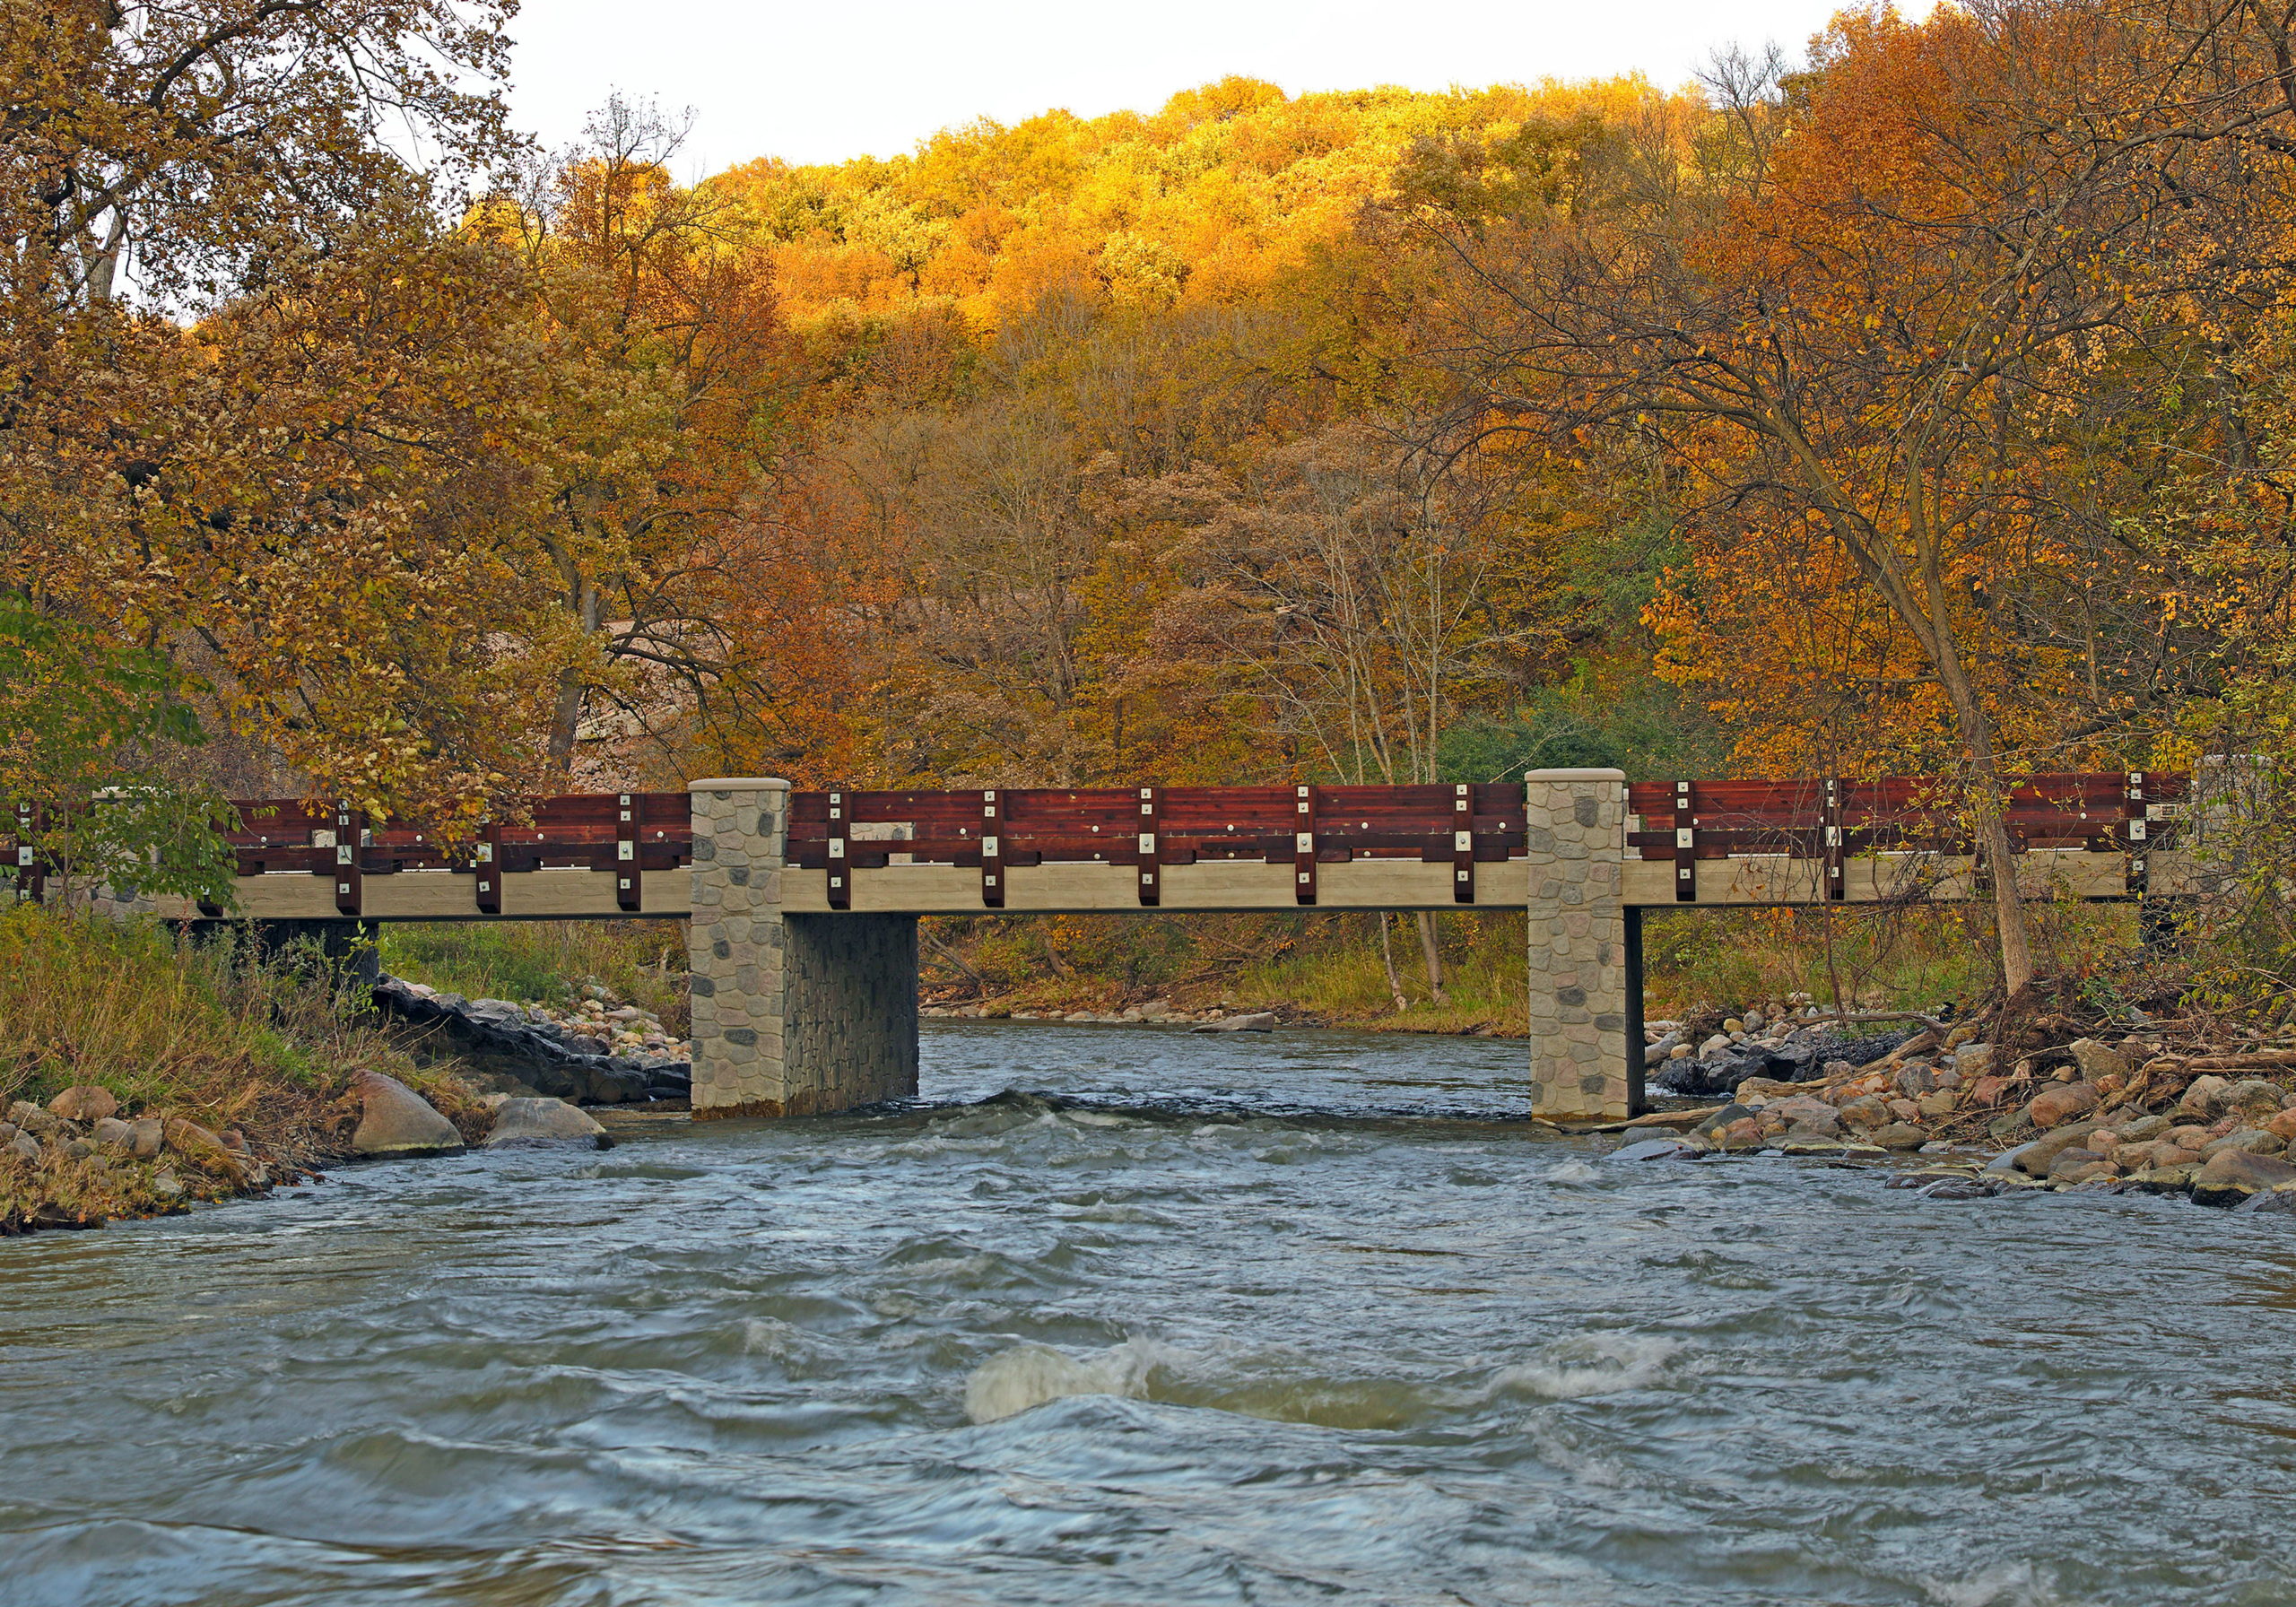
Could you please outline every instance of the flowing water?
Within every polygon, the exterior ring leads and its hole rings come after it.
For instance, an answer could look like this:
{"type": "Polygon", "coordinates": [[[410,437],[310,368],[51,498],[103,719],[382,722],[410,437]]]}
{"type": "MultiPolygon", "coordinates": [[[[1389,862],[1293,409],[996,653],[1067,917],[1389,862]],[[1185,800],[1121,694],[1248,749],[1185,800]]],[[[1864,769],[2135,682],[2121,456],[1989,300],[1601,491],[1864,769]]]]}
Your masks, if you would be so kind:
{"type": "Polygon", "coordinates": [[[927,1028],[926,1098],[914,1110],[784,1125],[635,1121],[610,1153],[506,1153],[346,1169],[311,1191],[141,1226],[0,1243],[0,1602],[45,1603],[1308,1603],[2152,1604],[2296,1603],[2296,1228],[2144,1197],[2052,1196],[1944,1203],[1883,1187],[1885,1174],[1804,1161],[1605,1163],[1601,1142],[1542,1137],[1522,1119],[1520,1045],[1300,1033],[1264,1038],[987,1023],[927,1028]]]}

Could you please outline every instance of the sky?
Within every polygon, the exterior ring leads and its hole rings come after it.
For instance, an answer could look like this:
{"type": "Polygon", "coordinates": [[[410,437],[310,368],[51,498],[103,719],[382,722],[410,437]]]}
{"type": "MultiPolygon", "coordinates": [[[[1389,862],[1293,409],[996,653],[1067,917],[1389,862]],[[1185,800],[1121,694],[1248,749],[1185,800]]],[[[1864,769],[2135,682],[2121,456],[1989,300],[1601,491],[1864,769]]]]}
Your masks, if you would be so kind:
{"type": "Polygon", "coordinates": [[[1683,83],[1718,45],[1779,43],[1796,54],[1844,0],[1160,0],[1152,5],[1091,0],[883,0],[791,5],[780,0],[527,0],[511,30],[517,42],[512,100],[521,126],[552,147],[577,137],[586,115],[613,91],[694,113],[681,177],[694,177],[767,154],[802,163],[903,153],[940,130],[987,117],[1008,124],[1057,107],[1087,117],[1125,109],[1152,110],[1176,91],[1233,74],[1269,79],[1291,93],[1390,83],[1422,90],[1640,72],[1663,86],[1683,83]]]}

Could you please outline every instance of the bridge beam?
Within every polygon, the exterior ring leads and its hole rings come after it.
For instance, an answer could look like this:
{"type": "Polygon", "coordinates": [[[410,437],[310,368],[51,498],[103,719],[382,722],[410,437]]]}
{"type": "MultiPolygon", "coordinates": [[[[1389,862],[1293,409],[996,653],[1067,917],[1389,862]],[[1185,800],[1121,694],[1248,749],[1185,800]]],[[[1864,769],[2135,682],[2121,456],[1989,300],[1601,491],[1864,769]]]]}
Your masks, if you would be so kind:
{"type": "Polygon", "coordinates": [[[791,915],[783,908],[789,784],[778,778],[727,777],[692,782],[692,913],[689,926],[693,1055],[692,1111],[697,1118],[829,1114],[915,1092],[918,1085],[917,919],[914,915],[791,915]]]}
{"type": "Polygon", "coordinates": [[[1533,770],[1526,780],[1528,876],[1528,1003],[1534,1116],[1556,1120],[1622,1119],[1636,1112],[1642,1101],[1640,1043],[1629,1041],[1631,1019],[1639,1016],[1639,952],[1630,952],[1622,892],[1626,792],[1623,771],[1593,769],[1533,770]]]}

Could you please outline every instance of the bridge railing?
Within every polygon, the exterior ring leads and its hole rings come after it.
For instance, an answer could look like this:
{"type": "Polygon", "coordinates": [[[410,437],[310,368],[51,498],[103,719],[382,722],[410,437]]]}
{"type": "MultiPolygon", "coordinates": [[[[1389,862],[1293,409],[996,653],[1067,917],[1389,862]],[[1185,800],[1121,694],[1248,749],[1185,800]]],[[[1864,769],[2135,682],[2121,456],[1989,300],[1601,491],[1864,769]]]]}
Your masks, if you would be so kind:
{"type": "Polygon", "coordinates": [[[854,872],[896,864],[931,864],[979,869],[984,906],[1003,907],[1007,869],[1062,863],[1134,866],[1140,905],[1159,903],[1163,868],[1222,860],[1291,865],[1297,902],[1315,903],[1318,865],[1365,858],[1405,858],[1452,865],[1455,899],[1474,902],[1474,865],[1522,856],[1526,829],[1524,789],[1516,784],[1434,785],[799,792],[791,795],[787,864],[828,873],[831,908],[850,908],[854,872]]]}
{"type": "MultiPolygon", "coordinates": [[[[1963,803],[1952,783],[1931,778],[1890,777],[1869,780],[1838,779],[1647,783],[1629,786],[1627,846],[1643,859],[1674,861],[1678,901],[1697,900],[1699,861],[1761,856],[1825,860],[1828,895],[1843,897],[1847,861],[1868,853],[1892,852],[1979,857],[1963,803]]],[[[2143,892],[2144,855],[2163,844],[2189,808],[2191,777],[2185,772],[2036,774],[2015,784],[2005,801],[2005,817],[2013,853],[2071,848],[2131,855],[2130,892],[2143,892]]]]}
{"type": "Polygon", "coordinates": [[[516,822],[485,821],[471,841],[454,842],[422,824],[400,821],[372,825],[365,814],[349,807],[278,799],[234,802],[239,824],[227,834],[241,878],[286,873],[331,878],[336,913],[354,916],[364,911],[367,879],[417,871],[446,871],[470,876],[469,904],[474,914],[500,915],[503,875],[546,869],[578,869],[614,879],[615,905],[632,913],[642,908],[644,875],[677,870],[691,863],[692,836],[689,795],[683,792],[559,795],[534,800],[516,822]]]}

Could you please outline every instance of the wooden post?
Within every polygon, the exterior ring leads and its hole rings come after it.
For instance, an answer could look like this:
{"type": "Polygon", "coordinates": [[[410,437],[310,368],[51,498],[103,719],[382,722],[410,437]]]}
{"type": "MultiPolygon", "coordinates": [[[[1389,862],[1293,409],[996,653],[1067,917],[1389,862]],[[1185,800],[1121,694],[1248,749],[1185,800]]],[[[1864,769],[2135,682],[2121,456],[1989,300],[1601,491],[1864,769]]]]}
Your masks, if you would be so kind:
{"type": "Polygon", "coordinates": [[[1317,903],[1317,855],[1315,828],[1318,799],[1315,786],[1301,785],[1295,788],[1295,816],[1293,823],[1293,861],[1296,902],[1304,907],[1317,903]]]}
{"type": "Polygon", "coordinates": [[[617,907],[625,912],[639,912],[642,903],[642,868],[639,860],[639,833],[632,795],[618,794],[618,813],[615,864],[617,907]]]}
{"type": "Polygon", "coordinates": [[[1156,908],[1161,902],[1161,787],[1147,786],[1138,789],[1137,856],[1138,861],[1138,901],[1142,907],[1156,908]]]}
{"type": "Polygon", "coordinates": [[[1453,818],[1453,895],[1456,903],[1473,905],[1475,897],[1474,862],[1473,830],[1473,797],[1471,786],[1461,784],[1455,786],[1453,818]]]}

